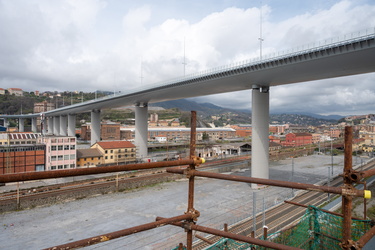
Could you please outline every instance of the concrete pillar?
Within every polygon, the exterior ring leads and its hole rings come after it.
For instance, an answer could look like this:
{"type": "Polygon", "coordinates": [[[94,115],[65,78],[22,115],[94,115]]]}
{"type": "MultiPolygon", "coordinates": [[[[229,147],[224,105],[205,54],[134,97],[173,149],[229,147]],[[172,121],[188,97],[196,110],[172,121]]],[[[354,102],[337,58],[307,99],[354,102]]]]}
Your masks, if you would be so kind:
{"type": "Polygon", "coordinates": [[[149,104],[145,103],[142,105],[138,104],[135,108],[135,144],[137,148],[137,157],[142,158],[140,159],[147,157],[148,153],[148,143],[147,145],[148,139],[148,105],[149,104]]]}
{"type": "Polygon", "coordinates": [[[47,118],[48,128],[46,130],[48,134],[52,135],[54,132],[54,121],[53,117],[47,117],[46,120],[47,118]]]}
{"type": "Polygon", "coordinates": [[[47,118],[43,116],[41,119],[41,124],[40,122],[41,126],[41,133],[44,135],[48,134],[47,133],[47,123],[48,119],[47,118]]]}
{"type": "Polygon", "coordinates": [[[3,123],[4,125],[3,126],[7,128],[9,127],[8,124],[8,119],[7,118],[3,118],[3,123]]]}
{"type": "Polygon", "coordinates": [[[38,132],[37,131],[37,119],[38,118],[35,117],[31,118],[31,131],[34,133],[38,132]]]}
{"type": "MultiPolygon", "coordinates": [[[[253,86],[252,93],[252,147],[251,170],[251,177],[262,178],[269,178],[269,114],[269,87],[253,86]]],[[[253,189],[257,187],[257,184],[252,184],[253,189]]]]}
{"type": "Polygon", "coordinates": [[[60,118],[60,135],[63,136],[67,136],[67,116],[65,115],[61,115],[60,118]]]}
{"type": "Polygon", "coordinates": [[[76,118],[76,114],[69,114],[68,117],[68,136],[75,136],[75,128],[76,118]]]}
{"type": "Polygon", "coordinates": [[[100,110],[99,110],[96,109],[91,111],[91,145],[92,145],[97,142],[100,141],[101,136],[100,133],[100,110]]]}
{"type": "Polygon", "coordinates": [[[54,116],[53,119],[53,133],[55,136],[59,136],[60,134],[60,117],[58,116],[54,116]]]}
{"type": "Polygon", "coordinates": [[[24,118],[19,118],[18,121],[19,125],[18,123],[19,127],[19,132],[24,132],[24,118]]]}

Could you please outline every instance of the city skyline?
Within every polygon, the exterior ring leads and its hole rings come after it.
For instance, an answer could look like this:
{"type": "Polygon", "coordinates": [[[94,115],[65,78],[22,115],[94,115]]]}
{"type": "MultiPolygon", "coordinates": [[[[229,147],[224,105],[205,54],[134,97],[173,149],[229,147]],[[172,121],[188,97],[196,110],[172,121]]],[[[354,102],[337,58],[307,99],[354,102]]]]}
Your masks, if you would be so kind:
{"type": "MultiPolygon", "coordinates": [[[[374,29],[375,2],[370,0],[350,1],[285,1],[281,4],[273,0],[251,1],[153,1],[147,0],[134,2],[130,1],[36,1],[0,1],[0,35],[4,38],[0,42],[0,54],[3,59],[0,63],[0,88],[18,87],[28,91],[78,91],[93,92],[98,89],[125,92],[134,88],[145,87],[154,83],[189,74],[236,62],[259,57],[262,44],[262,56],[276,52],[370,28],[374,29]],[[260,45],[259,37],[263,39],[260,45]]],[[[270,92],[270,112],[286,111],[344,115],[373,113],[375,93],[375,73],[274,87],[270,92]]],[[[209,102],[219,106],[243,109],[251,109],[251,90],[194,98],[198,102],[209,102]]]]}

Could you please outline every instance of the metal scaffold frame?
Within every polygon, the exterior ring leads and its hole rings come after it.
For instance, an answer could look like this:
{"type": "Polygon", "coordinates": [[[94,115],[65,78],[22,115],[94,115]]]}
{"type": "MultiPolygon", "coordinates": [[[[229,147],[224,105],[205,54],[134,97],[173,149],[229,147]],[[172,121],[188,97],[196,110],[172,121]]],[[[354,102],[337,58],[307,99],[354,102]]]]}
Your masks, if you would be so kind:
{"type": "MultiPolygon", "coordinates": [[[[353,197],[360,197],[369,198],[371,195],[370,191],[355,189],[353,183],[359,183],[363,178],[375,175],[375,170],[359,171],[352,170],[352,127],[345,127],[345,159],[343,175],[344,183],[343,187],[333,187],[285,181],[281,181],[224,174],[200,171],[195,168],[206,161],[204,159],[195,156],[196,137],[196,111],[191,111],[191,128],[190,151],[189,159],[173,161],[144,163],[113,166],[102,168],[92,168],[68,170],[61,170],[41,172],[6,174],[0,176],[0,183],[14,182],[83,175],[113,172],[170,167],[165,170],[169,173],[185,175],[188,179],[188,205],[185,214],[167,218],[157,217],[155,221],[137,226],[88,238],[49,248],[47,249],[70,249],[87,246],[129,235],[166,225],[172,225],[184,228],[187,234],[185,246],[182,242],[178,248],[191,250],[193,246],[193,231],[197,231],[274,249],[299,249],[294,247],[284,245],[252,237],[232,233],[227,230],[222,230],[196,225],[200,214],[194,207],[194,182],[195,176],[198,176],[233,181],[283,187],[328,193],[338,194],[342,196],[342,210],[343,222],[342,226],[343,230],[342,240],[340,245],[344,249],[360,249],[375,235],[375,225],[356,242],[351,239],[351,230],[352,218],[351,214],[353,197]],[[188,165],[183,168],[180,167],[188,165]]],[[[202,237],[198,237],[207,242],[210,241],[202,237]]],[[[267,229],[264,234],[267,235],[267,229]]]]}

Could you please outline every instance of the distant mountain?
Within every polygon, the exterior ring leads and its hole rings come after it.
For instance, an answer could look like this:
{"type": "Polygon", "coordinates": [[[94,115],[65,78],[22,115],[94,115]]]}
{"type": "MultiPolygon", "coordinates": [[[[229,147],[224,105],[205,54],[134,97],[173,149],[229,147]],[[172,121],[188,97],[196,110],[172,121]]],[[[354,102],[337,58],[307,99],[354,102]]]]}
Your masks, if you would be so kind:
{"type": "Polygon", "coordinates": [[[285,114],[272,114],[270,115],[270,119],[271,123],[276,124],[292,124],[302,126],[308,126],[310,125],[315,126],[319,126],[325,124],[337,124],[337,120],[333,119],[329,120],[330,119],[324,119],[316,118],[311,116],[300,114],[289,114],[283,113],[285,114]]]}
{"type": "Polygon", "coordinates": [[[276,113],[272,113],[276,115],[285,114],[296,114],[308,116],[313,117],[319,119],[328,120],[330,121],[335,120],[337,121],[343,118],[345,118],[345,116],[335,115],[322,115],[306,112],[299,113],[283,112],[280,112],[276,113]]]}
{"type": "Polygon", "coordinates": [[[209,103],[199,103],[185,99],[181,99],[179,100],[175,100],[163,102],[152,104],[149,106],[154,106],[161,107],[167,109],[177,108],[182,111],[190,111],[194,110],[195,111],[200,112],[206,115],[215,115],[230,112],[237,112],[234,110],[225,108],[209,103]]]}

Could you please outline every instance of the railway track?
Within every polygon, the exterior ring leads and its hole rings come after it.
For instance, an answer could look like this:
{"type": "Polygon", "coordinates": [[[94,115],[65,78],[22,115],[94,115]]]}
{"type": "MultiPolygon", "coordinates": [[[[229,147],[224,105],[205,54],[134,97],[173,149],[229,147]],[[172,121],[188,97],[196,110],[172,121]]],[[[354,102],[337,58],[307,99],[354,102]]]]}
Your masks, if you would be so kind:
{"type": "MultiPolygon", "coordinates": [[[[158,179],[164,179],[168,176],[174,176],[170,178],[182,178],[182,176],[166,173],[165,168],[160,168],[160,169],[133,171],[121,174],[117,176],[115,175],[76,182],[69,182],[62,184],[50,185],[41,187],[24,189],[17,191],[12,191],[5,193],[0,193],[0,205],[8,204],[12,202],[16,203],[20,200],[22,201],[36,199],[42,199],[51,196],[55,196],[70,195],[68,194],[83,192],[87,190],[108,190],[115,191],[120,189],[117,187],[127,187],[131,188],[140,186],[133,183],[137,182],[142,183],[147,183],[154,182],[158,179]]],[[[231,167],[236,164],[239,164],[244,161],[245,157],[234,159],[221,160],[217,162],[212,162],[201,167],[202,169],[221,167],[231,167]]],[[[100,193],[105,193],[110,191],[97,192],[100,193]]],[[[124,188],[120,188],[121,191],[124,188]]]]}
{"type": "MultiPolygon", "coordinates": [[[[276,233],[287,226],[295,222],[302,217],[306,209],[302,207],[286,203],[283,203],[269,209],[265,213],[265,224],[268,228],[268,234],[276,233]]],[[[305,205],[312,205],[318,207],[324,204],[328,194],[314,191],[303,191],[291,200],[293,202],[305,205]]],[[[250,236],[253,229],[253,219],[249,218],[228,227],[228,231],[237,234],[250,236]]],[[[260,238],[263,234],[263,214],[258,214],[256,217],[256,228],[255,237],[260,238]]],[[[201,240],[194,242],[193,249],[203,249],[211,245],[203,240],[201,240]]],[[[337,177],[331,181],[331,186],[340,186],[343,184],[342,177],[337,177]]],[[[211,242],[216,242],[222,238],[218,236],[205,237],[211,242]]],[[[367,170],[372,168],[375,166],[375,162],[373,161],[363,167],[363,170],[367,170]]],[[[336,195],[330,198],[334,199],[339,195],[336,195]]]]}

